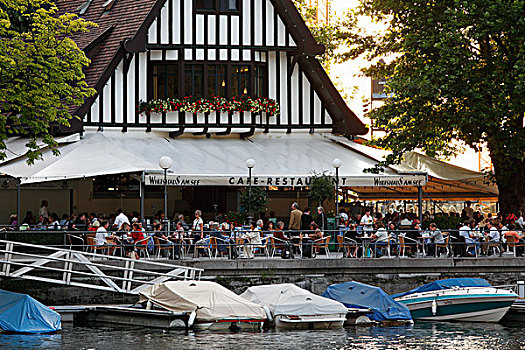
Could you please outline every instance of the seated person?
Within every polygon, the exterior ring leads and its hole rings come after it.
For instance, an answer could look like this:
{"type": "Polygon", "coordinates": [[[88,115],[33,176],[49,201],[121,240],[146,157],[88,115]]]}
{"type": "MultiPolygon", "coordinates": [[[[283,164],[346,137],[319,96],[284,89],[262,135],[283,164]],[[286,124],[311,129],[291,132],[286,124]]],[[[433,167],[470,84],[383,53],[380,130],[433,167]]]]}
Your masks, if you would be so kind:
{"type": "Polygon", "coordinates": [[[229,253],[229,244],[230,242],[228,237],[223,235],[221,231],[219,231],[219,227],[220,227],[219,223],[214,222],[214,223],[210,224],[212,229],[210,233],[210,237],[215,237],[217,242],[217,251],[221,254],[225,254],[229,253]]]}
{"type": "Polygon", "coordinates": [[[147,245],[147,241],[143,231],[138,223],[133,223],[132,227],[131,236],[134,244],[136,244],[140,242],[139,244],[143,245],[147,245]]]}
{"type": "Polygon", "coordinates": [[[289,239],[285,234],[283,230],[284,226],[284,222],[280,221],[276,224],[276,228],[273,234],[275,245],[276,250],[282,250],[289,239]]]}
{"type": "MultiPolygon", "coordinates": [[[[261,246],[262,244],[259,227],[252,222],[250,225],[250,230],[246,233],[245,238],[246,238],[244,248],[244,257],[246,258],[253,259],[254,257],[254,250],[257,246],[261,246]]],[[[258,220],[261,221],[262,223],[262,220],[258,220]]]]}
{"type": "Polygon", "coordinates": [[[426,255],[431,255],[438,256],[442,252],[440,251],[436,251],[436,244],[443,244],[445,243],[445,239],[443,236],[442,232],[438,229],[436,224],[432,222],[429,226],[429,232],[431,240],[429,244],[429,250],[426,255]]]}
{"type": "MultiPolygon", "coordinates": [[[[511,223],[508,227],[509,231],[505,231],[505,238],[507,242],[507,245],[509,249],[514,249],[514,244],[508,242],[510,237],[514,237],[514,241],[517,243],[525,237],[525,234],[521,235],[515,230],[516,226],[516,225],[511,223]]],[[[519,256],[523,256],[524,254],[524,249],[525,247],[521,245],[518,245],[515,247],[516,251],[516,255],[519,256]]]]}
{"type": "MultiPolygon", "coordinates": [[[[154,226],[154,234],[153,236],[158,239],[160,248],[161,247],[170,247],[174,246],[172,242],[169,239],[164,233],[162,230],[163,230],[163,225],[160,223],[155,223],[154,226]]],[[[168,257],[170,253],[171,252],[167,249],[160,251],[162,252],[163,251],[167,252],[168,257]]],[[[177,254],[175,255],[178,255],[178,251],[177,254]]],[[[167,253],[162,253],[165,254],[167,253]]]]}
{"type": "Polygon", "coordinates": [[[378,257],[382,256],[381,248],[383,247],[387,247],[389,239],[388,235],[388,231],[385,229],[384,225],[380,223],[380,224],[377,225],[377,231],[372,235],[372,239],[373,245],[375,249],[376,255],[378,257]]]}
{"type": "Polygon", "coordinates": [[[110,224],[106,221],[101,222],[101,226],[97,229],[95,237],[95,241],[96,245],[101,246],[105,246],[109,248],[108,255],[112,255],[115,248],[115,243],[107,240],[109,238],[114,238],[114,236],[113,235],[109,235],[107,230],[110,224]]]}
{"type": "Polygon", "coordinates": [[[501,253],[501,238],[500,233],[496,227],[495,223],[488,221],[485,227],[488,231],[489,232],[485,232],[485,240],[482,247],[484,255],[488,255],[489,253],[489,247],[492,246],[497,246],[499,247],[501,253]]]}

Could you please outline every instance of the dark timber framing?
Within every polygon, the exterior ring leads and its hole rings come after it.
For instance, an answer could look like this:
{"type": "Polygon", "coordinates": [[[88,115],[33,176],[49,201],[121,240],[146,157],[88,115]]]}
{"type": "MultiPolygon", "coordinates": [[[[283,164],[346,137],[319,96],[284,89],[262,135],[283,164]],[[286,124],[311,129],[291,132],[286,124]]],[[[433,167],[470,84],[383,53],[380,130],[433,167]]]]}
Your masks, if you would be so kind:
{"type": "MultiPolygon", "coordinates": [[[[151,0],[148,5],[151,9],[139,24],[135,24],[135,34],[119,40],[120,46],[100,75],[95,85],[98,94],[89,100],[75,113],[83,117],[85,126],[120,127],[124,132],[129,128],[160,128],[171,129],[171,135],[180,135],[188,128],[201,128],[200,134],[206,134],[212,128],[220,133],[229,133],[233,129],[249,130],[242,135],[247,137],[259,128],[267,132],[271,129],[283,129],[290,133],[294,129],[306,129],[313,133],[316,129],[330,129],[334,132],[348,136],[366,133],[366,128],[349,109],[315,57],[324,52],[324,47],[316,43],[291,0],[239,0],[239,11],[214,11],[195,10],[194,1],[151,0]],[[139,115],[136,109],[131,110],[132,102],[137,106],[141,98],[151,99],[151,63],[158,64],[164,62],[177,63],[179,75],[178,91],[181,97],[187,95],[183,78],[186,64],[201,64],[206,69],[208,64],[223,64],[227,66],[226,78],[227,86],[231,87],[232,65],[249,65],[251,69],[251,92],[255,91],[256,75],[255,66],[265,66],[262,90],[267,95],[271,94],[281,105],[282,117],[271,117],[250,113],[228,114],[227,118],[219,112],[190,117],[185,113],[139,115]],[[98,103],[98,113],[89,107],[96,99],[98,103]],[[123,75],[117,75],[116,70],[123,61],[123,75]],[[190,20],[191,27],[186,20],[177,21],[177,17],[190,20]],[[270,86],[269,74],[274,75],[270,86]],[[150,27],[154,22],[156,27],[150,31],[150,27]],[[148,42],[148,30],[152,37],[148,42]],[[176,60],[171,52],[177,52],[176,60]],[[107,86],[111,91],[102,90],[107,86]],[[275,29],[269,32],[270,25],[275,29]],[[117,87],[125,92],[116,91],[117,87]],[[127,95],[128,89],[133,95],[127,95]]],[[[97,45],[102,45],[121,29],[118,17],[110,30],[104,29],[105,36],[97,36],[97,45]]],[[[116,11],[119,5],[132,0],[121,0],[112,11],[116,11]]],[[[86,47],[93,51],[94,44],[90,43],[86,47]]],[[[203,79],[206,87],[208,78],[205,73],[203,79]]],[[[209,91],[205,88],[203,92],[204,97],[209,91]]],[[[97,21],[95,17],[85,19],[97,21]]],[[[79,0],[70,0],[76,4],[79,0]]]]}

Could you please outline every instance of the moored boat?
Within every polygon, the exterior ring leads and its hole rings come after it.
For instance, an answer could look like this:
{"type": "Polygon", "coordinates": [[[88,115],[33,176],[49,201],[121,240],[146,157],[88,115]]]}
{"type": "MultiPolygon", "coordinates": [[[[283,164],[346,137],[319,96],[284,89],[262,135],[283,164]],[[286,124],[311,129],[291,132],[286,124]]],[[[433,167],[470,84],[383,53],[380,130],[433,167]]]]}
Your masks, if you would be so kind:
{"type": "Polygon", "coordinates": [[[436,281],[416,288],[404,293],[392,295],[395,300],[407,306],[416,320],[485,322],[499,322],[507,312],[516,299],[518,295],[509,290],[493,288],[485,279],[471,278],[457,278],[436,281]]]}
{"type": "Polygon", "coordinates": [[[269,325],[281,329],[319,329],[338,328],[342,327],[346,318],[347,308],[341,303],[314,294],[293,284],[276,284],[251,287],[241,294],[242,297],[252,302],[264,305],[269,310],[269,325]]]}
{"type": "Polygon", "coordinates": [[[61,330],[61,319],[60,315],[48,307],[39,302],[28,295],[16,293],[0,290],[0,328],[2,332],[13,333],[53,333],[61,330]]]}
{"type": "Polygon", "coordinates": [[[146,305],[147,310],[153,308],[172,311],[176,313],[184,313],[189,314],[187,326],[199,330],[207,329],[212,330],[260,330],[267,317],[263,307],[240,297],[224,287],[216,283],[207,281],[171,281],[147,287],[140,292],[140,302],[146,305]]]}
{"type": "Polygon", "coordinates": [[[347,318],[347,324],[363,324],[380,323],[386,325],[401,325],[413,323],[410,311],[405,305],[397,302],[382,290],[381,288],[353,281],[344,283],[331,285],[327,289],[322,295],[326,297],[342,303],[351,310],[362,311],[358,313],[348,313],[347,318]]]}

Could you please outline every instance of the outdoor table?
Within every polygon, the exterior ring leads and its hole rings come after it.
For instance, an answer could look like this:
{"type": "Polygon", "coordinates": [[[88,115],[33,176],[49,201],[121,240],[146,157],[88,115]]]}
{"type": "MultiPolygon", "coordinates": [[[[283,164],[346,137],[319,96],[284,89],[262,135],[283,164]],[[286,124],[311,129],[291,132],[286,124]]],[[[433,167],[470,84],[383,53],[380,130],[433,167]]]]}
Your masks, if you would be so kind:
{"type": "Polygon", "coordinates": [[[372,238],[372,236],[365,235],[363,236],[356,236],[357,239],[361,240],[362,250],[362,256],[365,257],[372,257],[372,252],[370,248],[369,248],[372,238]]]}

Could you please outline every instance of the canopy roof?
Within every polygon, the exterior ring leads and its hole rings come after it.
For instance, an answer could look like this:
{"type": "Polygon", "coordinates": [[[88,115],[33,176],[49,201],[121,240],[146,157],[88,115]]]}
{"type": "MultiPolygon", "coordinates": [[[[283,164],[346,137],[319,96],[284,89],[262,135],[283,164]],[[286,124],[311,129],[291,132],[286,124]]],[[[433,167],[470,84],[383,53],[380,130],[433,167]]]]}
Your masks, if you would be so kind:
{"type": "Polygon", "coordinates": [[[259,319],[266,319],[266,314],[262,306],[253,303],[239,296],[222,286],[214,282],[204,281],[172,281],[150,286],[140,292],[140,302],[149,301],[160,307],[176,312],[183,313],[190,313],[196,310],[197,320],[210,321],[224,319],[244,319],[248,318],[259,319]]]}
{"type": "Polygon", "coordinates": [[[275,284],[273,285],[267,285],[251,287],[244,292],[240,296],[255,303],[264,305],[268,307],[273,315],[294,315],[298,316],[309,315],[347,314],[347,308],[342,304],[333,300],[318,296],[293,284],[275,284]]]}
{"type": "Polygon", "coordinates": [[[28,295],[16,293],[0,290],[0,328],[5,331],[9,332],[32,333],[46,333],[55,332],[61,329],[61,319],[60,315],[48,307],[37,301],[28,295]]]}
{"type": "MultiPolygon", "coordinates": [[[[191,178],[221,178],[223,182],[230,177],[247,177],[246,159],[253,158],[257,162],[252,174],[260,178],[281,176],[308,178],[314,173],[335,172],[332,164],[333,158],[339,158],[342,164],[339,169],[340,185],[359,194],[361,199],[415,199],[417,195],[413,185],[401,186],[396,184],[401,176],[425,178],[422,173],[429,174],[424,190],[434,199],[464,199],[468,198],[497,199],[497,187],[484,184],[482,174],[451,165],[411,151],[400,165],[386,168],[383,174],[374,175],[363,173],[365,169],[373,168],[387,152],[331,134],[296,132],[288,135],[284,132],[260,133],[245,139],[233,136],[214,137],[207,139],[201,136],[190,136],[171,139],[166,132],[129,131],[125,133],[114,130],[99,132],[89,129],[80,140],[72,137],[65,138],[59,146],[61,157],[55,157],[50,149],[42,148],[44,161],[37,161],[31,166],[26,165],[22,140],[10,140],[7,145],[9,149],[17,148],[16,154],[0,164],[0,172],[21,179],[23,184],[74,179],[125,173],[162,173],[157,161],[162,156],[169,156],[175,161],[168,174],[175,177],[184,176],[191,178]],[[374,185],[374,181],[379,178],[385,180],[384,184],[374,185]]],[[[245,185],[246,183],[226,183],[226,185],[245,185]]],[[[288,185],[302,185],[288,182],[288,185]]],[[[214,182],[209,185],[222,185],[214,182]]]]}
{"type": "Polygon", "coordinates": [[[324,297],[332,299],[342,303],[347,307],[351,308],[372,309],[371,313],[367,315],[371,320],[379,321],[396,320],[411,320],[412,318],[410,311],[405,305],[397,302],[380,288],[353,281],[329,286],[323,294],[324,297]]]}
{"type": "Polygon", "coordinates": [[[478,278],[455,278],[449,279],[439,280],[417,287],[409,291],[402,293],[392,295],[393,298],[399,298],[407,295],[426,292],[440,290],[451,289],[455,287],[490,287],[491,285],[487,280],[478,278]]]}

